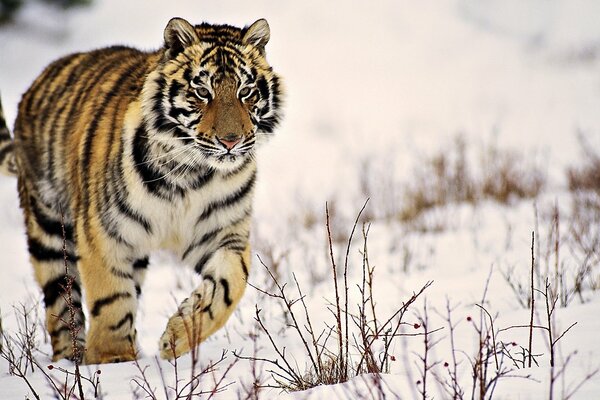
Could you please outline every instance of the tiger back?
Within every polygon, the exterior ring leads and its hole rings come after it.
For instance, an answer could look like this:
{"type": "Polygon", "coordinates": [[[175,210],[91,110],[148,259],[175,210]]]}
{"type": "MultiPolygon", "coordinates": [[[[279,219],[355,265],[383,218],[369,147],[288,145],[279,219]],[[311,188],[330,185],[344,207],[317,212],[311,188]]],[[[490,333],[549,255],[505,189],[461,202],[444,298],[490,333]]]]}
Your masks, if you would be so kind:
{"type": "Polygon", "coordinates": [[[164,30],[164,46],[155,53],[119,46],[66,56],[49,65],[21,98],[12,141],[0,132],[0,170],[17,173],[20,204],[24,212],[30,258],[44,297],[47,327],[51,340],[55,359],[83,357],[86,364],[133,360],[137,355],[135,321],[137,304],[151,251],[168,248],[203,277],[200,283],[169,320],[158,347],[163,358],[179,357],[225,324],[243,294],[250,266],[249,234],[253,191],[257,175],[255,157],[257,140],[270,135],[280,119],[281,82],[266,60],[265,47],[270,37],[269,25],[262,19],[242,29],[226,25],[192,25],[181,18],[173,18],[164,30]],[[76,307],[75,329],[69,327],[65,318],[69,311],[68,301],[76,307]],[[83,287],[90,321],[87,334],[81,304],[83,287]],[[64,294],[68,286],[70,301],[64,294]]]}

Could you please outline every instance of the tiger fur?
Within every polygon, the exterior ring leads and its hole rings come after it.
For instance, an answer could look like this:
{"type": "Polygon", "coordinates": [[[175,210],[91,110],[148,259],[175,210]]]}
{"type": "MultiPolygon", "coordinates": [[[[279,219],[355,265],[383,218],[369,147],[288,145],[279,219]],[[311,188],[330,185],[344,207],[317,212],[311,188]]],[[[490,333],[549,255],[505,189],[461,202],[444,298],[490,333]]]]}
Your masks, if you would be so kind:
{"type": "Polygon", "coordinates": [[[71,333],[64,320],[69,310],[63,296],[68,273],[73,276],[72,293],[79,332],[75,340],[84,352],[83,362],[90,364],[132,360],[136,358],[135,312],[151,250],[170,249],[203,278],[170,319],[158,345],[162,358],[174,358],[190,350],[222,326],[230,316],[244,292],[250,265],[249,235],[252,194],[256,178],[255,148],[257,139],[272,133],[280,118],[281,81],[266,61],[265,47],[270,37],[270,28],[264,18],[242,29],[226,25],[192,25],[182,18],[173,18],[164,29],[164,47],[152,53],[126,47],[112,47],[67,56],[50,64],[24,94],[19,105],[12,143],[3,118],[0,124],[0,170],[6,173],[17,172],[20,204],[25,218],[29,255],[43,293],[46,310],[46,326],[50,335],[54,360],[74,357],[71,333]],[[84,315],[81,310],[82,288],[89,313],[89,328],[86,335],[84,315]]]}

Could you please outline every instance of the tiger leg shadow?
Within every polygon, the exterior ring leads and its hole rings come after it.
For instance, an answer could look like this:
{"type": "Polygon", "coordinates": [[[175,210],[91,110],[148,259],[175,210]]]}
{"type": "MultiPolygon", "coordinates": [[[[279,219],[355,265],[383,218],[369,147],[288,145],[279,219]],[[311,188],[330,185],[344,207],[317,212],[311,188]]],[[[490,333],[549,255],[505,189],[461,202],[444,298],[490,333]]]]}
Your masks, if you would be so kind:
{"type": "Polygon", "coordinates": [[[172,359],[188,352],[224,325],[236,307],[245,290],[250,262],[250,249],[248,245],[242,254],[230,250],[222,249],[213,255],[202,272],[203,279],[196,290],[180,304],[177,311],[169,320],[166,328],[159,342],[160,356],[165,359],[172,359]]]}

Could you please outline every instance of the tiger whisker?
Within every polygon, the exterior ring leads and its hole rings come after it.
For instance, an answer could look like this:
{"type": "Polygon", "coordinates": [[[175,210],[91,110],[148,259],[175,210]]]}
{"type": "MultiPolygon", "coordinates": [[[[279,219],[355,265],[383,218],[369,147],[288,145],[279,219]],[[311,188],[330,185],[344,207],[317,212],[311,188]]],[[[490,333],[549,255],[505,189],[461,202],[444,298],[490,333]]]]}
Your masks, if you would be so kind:
{"type": "Polygon", "coordinates": [[[160,142],[179,141],[188,141],[193,140],[196,138],[190,137],[166,137],[154,136],[142,135],[141,137],[148,139],[152,141],[160,142]]]}
{"type": "Polygon", "coordinates": [[[188,147],[184,147],[182,148],[175,148],[163,154],[157,156],[153,158],[140,163],[136,164],[136,166],[140,165],[144,165],[153,163],[158,160],[173,155],[174,152],[174,157],[173,157],[169,160],[163,163],[162,163],[157,164],[158,167],[163,166],[175,160],[176,157],[181,154],[188,150],[188,147]]]}
{"type": "Polygon", "coordinates": [[[164,175],[162,176],[162,180],[172,176],[179,171],[183,170],[172,180],[177,181],[183,176],[192,168],[196,165],[196,154],[192,153],[188,153],[178,164],[176,167],[169,171],[164,175]],[[189,162],[192,161],[192,163],[189,162]]]}
{"type": "Polygon", "coordinates": [[[176,180],[178,180],[183,177],[190,171],[193,166],[193,164],[195,164],[200,160],[199,156],[195,154],[191,154],[189,158],[191,158],[192,162],[190,165],[186,159],[185,166],[185,167],[181,173],[177,176],[176,180]]]}

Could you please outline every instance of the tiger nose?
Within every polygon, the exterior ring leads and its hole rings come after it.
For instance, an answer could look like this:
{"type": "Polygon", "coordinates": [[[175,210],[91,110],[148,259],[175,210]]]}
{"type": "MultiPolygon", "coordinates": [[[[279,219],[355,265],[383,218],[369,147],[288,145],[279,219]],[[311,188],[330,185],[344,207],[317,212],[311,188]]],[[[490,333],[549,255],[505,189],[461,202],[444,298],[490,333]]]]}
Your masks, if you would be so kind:
{"type": "Polygon", "coordinates": [[[222,137],[217,137],[218,141],[228,150],[230,150],[238,144],[241,140],[241,136],[232,133],[222,137]]]}

